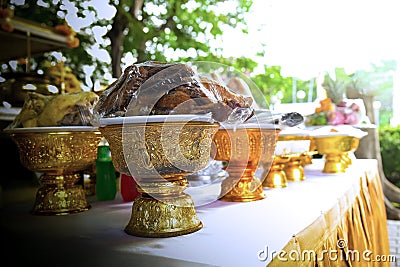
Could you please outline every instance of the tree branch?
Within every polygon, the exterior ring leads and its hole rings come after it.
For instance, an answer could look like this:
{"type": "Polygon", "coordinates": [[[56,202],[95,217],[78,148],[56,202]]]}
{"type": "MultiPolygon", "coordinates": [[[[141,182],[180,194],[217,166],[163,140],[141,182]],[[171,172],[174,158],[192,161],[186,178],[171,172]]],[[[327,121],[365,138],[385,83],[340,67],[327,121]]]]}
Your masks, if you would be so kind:
{"type": "Polygon", "coordinates": [[[106,36],[109,37],[111,44],[112,73],[113,77],[118,77],[122,74],[121,65],[121,61],[123,53],[124,32],[128,25],[129,21],[134,19],[137,20],[140,11],[143,6],[144,0],[136,0],[131,5],[128,12],[125,12],[120,5],[116,6],[117,12],[115,16],[113,21],[111,30],[107,32],[106,36]]]}

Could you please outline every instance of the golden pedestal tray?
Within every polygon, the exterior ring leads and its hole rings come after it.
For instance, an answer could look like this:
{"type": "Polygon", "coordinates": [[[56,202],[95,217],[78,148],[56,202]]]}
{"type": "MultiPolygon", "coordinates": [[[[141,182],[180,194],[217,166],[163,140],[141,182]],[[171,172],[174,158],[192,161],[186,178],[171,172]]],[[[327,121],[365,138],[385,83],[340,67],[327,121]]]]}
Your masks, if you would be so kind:
{"type": "Polygon", "coordinates": [[[272,163],[278,134],[280,130],[277,126],[270,124],[259,125],[255,123],[246,125],[246,124],[237,125],[236,128],[220,128],[214,136],[214,141],[217,149],[215,159],[228,162],[224,169],[225,169],[229,175],[221,184],[221,190],[220,199],[225,201],[240,202],[254,201],[264,199],[265,195],[261,181],[254,176],[260,162],[268,162],[272,163]]]}
{"type": "Polygon", "coordinates": [[[284,163],[284,170],[286,177],[287,181],[293,182],[294,181],[302,181],[306,179],[304,172],[304,166],[312,163],[312,155],[310,159],[310,154],[314,145],[312,138],[307,132],[298,130],[295,132],[297,130],[291,130],[289,133],[284,130],[280,132],[278,139],[278,145],[282,146],[280,154],[285,155],[290,159],[284,163]]]}
{"type": "Polygon", "coordinates": [[[17,145],[19,151],[21,162],[25,167],[32,171],[43,173],[40,178],[42,186],[38,189],[32,213],[36,215],[62,215],[85,211],[89,208],[83,187],[76,184],[80,177],[79,171],[82,171],[95,162],[97,155],[97,147],[102,137],[101,133],[95,127],[77,126],[69,127],[46,127],[24,128],[6,129],[5,132],[9,133],[11,137],[17,145]]]}
{"type": "Polygon", "coordinates": [[[338,173],[345,172],[350,163],[348,159],[348,152],[352,151],[356,143],[354,140],[356,137],[343,134],[337,134],[333,133],[329,135],[322,135],[312,137],[314,138],[318,153],[324,155],[325,160],[325,164],[323,170],[324,173],[338,173]]]}
{"type": "Polygon", "coordinates": [[[266,177],[262,183],[263,188],[283,188],[287,186],[287,179],[286,174],[284,170],[285,164],[290,161],[290,157],[285,155],[278,155],[274,157],[273,162],[270,168],[270,169],[265,171],[262,176],[266,177]]]}
{"type": "Polygon", "coordinates": [[[359,145],[360,141],[360,138],[356,137],[354,137],[352,141],[351,150],[348,152],[343,154],[342,156],[343,156],[342,160],[343,160],[345,166],[348,167],[352,164],[352,159],[349,154],[352,153],[354,153],[357,149],[359,145]]]}
{"type": "Polygon", "coordinates": [[[304,167],[308,165],[312,164],[313,156],[313,155],[317,153],[317,151],[311,151],[303,153],[300,156],[301,161],[301,165],[304,167]]]}
{"type": "Polygon", "coordinates": [[[306,178],[304,174],[304,169],[302,164],[301,155],[299,154],[297,155],[290,155],[290,160],[286,163],[284,167],[284,171],[286,175],[288,181],[292,182],[296,182],[305,180],[306,178]]]}
{"type": "Polygon", "coordinates": [[[345,172],[348,167],[352,164],[352,159],[349,153],[352,153],[355,159],[354,153],[357,149],[360,143],[360,139],[367,135],[368,133],[356,128],[358,126],[344,125],[338,125],[336,126],[325,126],[314,130],[312,134],[316,149],[318,153],[324,156],[325,160],[325,164],[323,170],[326,173],[338,173],[345,172]]]}
{"type": "Polygon", "coordinates": [[[202,223],[197,217],[192,198],[183,192],[189,184],[184,176],[205,168],[210,158],[210,153],[213,135],[219,129],[219,124],[210,121],[209,117],[189,115],[171,115],[167,116],[156,115],[152,116],[137,116],[121,118],[102,119],[100,130],[109,143],[115,168],[120,172],[134,177],[137,183],[137,188],[141,195],[133,202],[131,217],[125,228],[127,234],[146,237],[167,237],[183,235],[194,232],[202,228],[202,223]]]}

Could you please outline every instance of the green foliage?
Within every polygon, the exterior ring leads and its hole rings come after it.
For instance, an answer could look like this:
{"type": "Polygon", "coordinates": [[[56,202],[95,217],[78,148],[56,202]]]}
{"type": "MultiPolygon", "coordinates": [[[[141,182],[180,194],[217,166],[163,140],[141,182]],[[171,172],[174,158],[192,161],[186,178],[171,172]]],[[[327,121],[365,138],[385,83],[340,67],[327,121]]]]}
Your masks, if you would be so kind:
{"type": "Polygon", "coordinates": [[[117,16],[120,15],[129,21],[127,25],[126,34],[123,41],[123,53],[131,53],[139,63],[147,60],[164,61],[199,60],[208,54],[213,54],[218,55],[221,48],[211,48],[211,41],[223,34],[223,28],[227,26],[239,28],[246,32],[246,28],[243,14],[249,11],[253,1],[243,0],[226,1],[210,0],[183,1],[163,0],[156,0],[152,1],[145,1],[142,8],[137,16],[133,15],[131,11],[132,7],[132,1],[109,1],[117,10],[117,16]],[[235,3],[236,7],[233,11],[221,12],[220,6],[226,2],[235,3]]]}
{"type": "MultiPolygon", "coordinates": [[[[116,16],[110,20],[99,20],[95,6],[90,5],[90,0],[77,0],[72,2],[79,18],[94,17],[93,23],[87,27],[81,29],[78,35],[80,42],[80,47],[73,49],[66,49],[61,52],[66,59],[66,64],[83,83],[86,78],[83,70],[85,66],[95,67],[91,79],[104,81],[104,73],[111,73],[111,63],[101,61],[88,52],[91,46],[100,44],[94,39],[93,26],[107,27],[108,33],[103,36],[105,43],[99,45],[111,55],[110,44],[110,27],[118,16],[122,22],[127,22],[121,45],[122,49],[122,57],[129,52],[137,63],[148,60],[165,61],[200,60],[208,55],[220,59],[222,48],[211,48],[211,41],[223,34],[223,29],[227,27],[234,27],[246,32],[246,25],[244,19],[244,13],[248,12],[252,4],[252,0],[233,0],[229,1],[209,0],[185,0],[181,1],[171,0],[163,0],[143,1],[143,6],[134,12],[135,3],[141,2],[132,0],[110,1],[108,4],[116,8],[117,12],[116,16]],[[225,3],[234,4],[234,8],[221,8],[225,3]]],[[[11,1],[15,9],[15,15],[50,26],[54,26],[62,23],[72,9],[67,9],[63,2],[59,0],[42,0],[38,1],[11,1]]],[[[33,59],[36,67],[33,71],[40,71],[40,60],[44,57],[52,62],[57,60],[50,55],[42,55],[33,59]]],[[[237,65],[247,69],[254,68],[256,63],[246,59],[244,60],[239,59],[237,65]]]]}
{"type": "MultiPolygon", "coordinates": [[[[252,79],[257,85],[263,93],[268,103],[272,103],[277,100],[272,99],[272,97],[278,98],[280,102],[285,103],[292,103],[293,77],[285,77],[281,75],[281,66],[269,66],[271,67],[264,66],[265,73],[255,75],[252,79]]],[[[296,91],[303,90],[306,94],[306,98],[308,98],[310,81],[296,80],[296,91]]],[[[317,86],[313,85],[312,92],[315,97],[316,95],[316,87],[317,86]]]]}
{"type": "Polygon", "coordinates": [[[383,170],[388,179],[397,184],[400,184],[400,162],[399,158],[400,152],[400,126],[398,127],[381,127],[379,130],[379,135],[381,151],[383,170]]]}
{"type": "MultiPolygon", "coordinates": [[[[264,71],[256,75],[252,75],[257,66],[256,61],[246,58],[223,58],[222,53],[223,47],[211,47],[212,42],[221,37],[225,28],[233,27],[247,33],[247,27],[243,15],[250,10],[252,0],[232,0],[228,1],[210,0],[155,0],[143,1],[143,5],[136,12],[132,12],[134,4],[142,1],[132,0],[108,1],[108,4],[117,10],[116,16],[110,20],[98,19],[96,7],[88,3],[96,3],[102,1],[76,0],[71,2],[74,6],[79,18],[93,17],[93,23],[79,31],[80,46],[74,49],[65,49],[61,52],[66,61],[66,66],[70,67],[81,82],[85,82],[87,78],[83,68],[89,66],[95,69],[90,80],[108,83],[104,78],[106,73],[111,73],[111,63],[99,60],[89,52],[91,47],[95,45],[101,49],[105,49],[111,56],[110,35],[111,29],[118,16],[122,16],[123,21],[127,21],[121,45],[123,55],[131,54],[135,62],[141,62],[146,60],[167,61],[206,61],[217,62],[231,66],[249,76],[254,83],[261,91],[268,103],[292,103],[294,82],[293,77],[285,77],[281,75],[281,66],[264,66],[264,71]],[[94,27],[102,27],[107,33],[103,36],[104,42],[95,39],[94,27]],[[225,4],[230,4],[227,9],[225,4]]],[[[388,124],[391,114],[391,105],[392,76],[387,74],[396,68],[395,61],[389,61],[379,65],[374,65],[371,71],[359,71],[353,74],[347,75],[343,69],[335,69],[335,81],[341,81],[363,93],[374,93],[382,105],[380,121],[381,125],[388,124]]],[[[62,0],[16,1],[10,1],[15,8],[15,15],[52,26],[62,23],[72,9],[67,9],[62,0]]],[[[308,81],[296,80],[296,90],[306,92],[306,99],[316,100],[316,83],[308,81]]],[[[44,54],[34,58],[33,71],[40,71],[43,67],[43,60],[56,61],[55,57],[51,54],[44,54]]],[[[254,51],[255,55],[263,56],[264,51],[254,51]]],[[[332,91],[341,95],[343,88],[332,91]]],[[[330,88],[337,88],[337,84],[331,84],[330,88]]],[[[1,72],[6,71],[4,63],[1,72]]],[[[20,66],[16,71],[23,71],[20,66]]]]}

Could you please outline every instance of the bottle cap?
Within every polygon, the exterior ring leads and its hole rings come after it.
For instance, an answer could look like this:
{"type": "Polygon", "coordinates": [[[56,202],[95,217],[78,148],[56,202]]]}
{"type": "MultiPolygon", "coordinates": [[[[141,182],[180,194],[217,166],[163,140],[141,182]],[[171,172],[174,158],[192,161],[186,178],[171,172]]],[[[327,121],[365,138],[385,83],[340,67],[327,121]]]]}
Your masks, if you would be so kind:
{"type": "Polygon", "coordinates": [[[101,145],[97,147],[99,148],[98,149],[97,158],[101,160],[109,160],[111,157],[111,153],[109,147],[110,146],[105,146],[101,145]]]}

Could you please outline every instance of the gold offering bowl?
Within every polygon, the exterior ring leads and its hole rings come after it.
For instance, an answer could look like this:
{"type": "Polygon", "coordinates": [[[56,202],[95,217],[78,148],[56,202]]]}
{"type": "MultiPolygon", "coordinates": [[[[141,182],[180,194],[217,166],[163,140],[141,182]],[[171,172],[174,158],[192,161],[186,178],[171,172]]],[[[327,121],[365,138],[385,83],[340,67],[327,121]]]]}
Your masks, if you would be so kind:
{"type": "Polygon", "coordinates": [[[99,128],[109,142],[114,166],[120,172],[134,177],[137,183],[137,188],[141,195],[133,202],[131,217],[125,228],[126,234],[145,237],[169,237],[182,235],[194,232],[202,228],[202,223],[197,217],[192,198],[183,192],[188,184],[185,176],[204,168],[210,159],[210,154],[213,134],[218,130],[219,124],[205,121],[173,122],[146,122],[134,120],[130,123],[126,121],[122,124],[109,124],[99,128]]]}
{"type": "Polygon", "coordinates": [[[286,174],[284,170],[285,164],[289,162],[290,161],[290,157],[285,155],[276,155],[273,160],[272,164],[269,170],[267,168],[261,176],[266,177],[262,183],[263,188],[283,188],[287,186],[287,179],[286,174]]]}
{"type": "Polygon", "coordinates": [[[358,148],[360,142],[360,138],[354,137],[353,138],[351,148],[351,150],[347,153],[343,153],[342,156],[343,157],[342,160],[344,161],[344,165],[347,167],[348,167],[352,164],[352,160],[350,156],[349,157],[349,152],[355,152],[358,148]]]}
{"type": "Polygon", "coordinates": [[[95,162],[97,155],[97,147],[102,137],[101,133],[95,127],[77,126],[75,127],[51,127],[19,128],[6,130],[17,145],[19,151],[21,163],[30,170],[36,172],[43,173],[40,178],[41,186],[37,192],[35,201],[32,213],[36,215],[62,215],[85,211],[90,207],[85,197],[85,192],[82,186],[76,184],[81,177],[79,173],[95,162]]]}
{"type": "Polygon", "coordinates": [[[261,181],[254,176],[259,164],[268,165],[272,164],[277,137],[280,129],[273,125],[266,125],[262,126],[252,125],[242,126],[235,129],[228,129],[220,128],[214,136],[214,140],[217,149],[215,159],[228,162],[224,169],[225,169],[229,175],[221,184],[221,188],[220,199],[226,201],[239,202],[243,202],[259,200],[265,198],[261,181]]]}
{"type": "Polygon", "coordinates": [[[323,170],[324,173],[338,173],[345,172],[349,164],[348,152],[353,150],[357,144],[356,137],[345,135],[337,135],[331,134],[333,135],[314,136],[314,138],[318,153],[324,155],[325,159],[325,164],[323,170]]]}
{"type": "Polygon", "coordinates": [[[301,181],[305,180],[304,170],[304,166],[312,163],[312,150],[314,146],[314,143],[310,135],[300,134],[290,134],[284,135],[280,134],[278,138],[278,143],[288,143],[292,147],[288,147],[286,153],[284,150],[282,155],[285,155],[288,159],[284,164],[283,169],[286,175],[286,179],[289,181],[301,181]]]}

